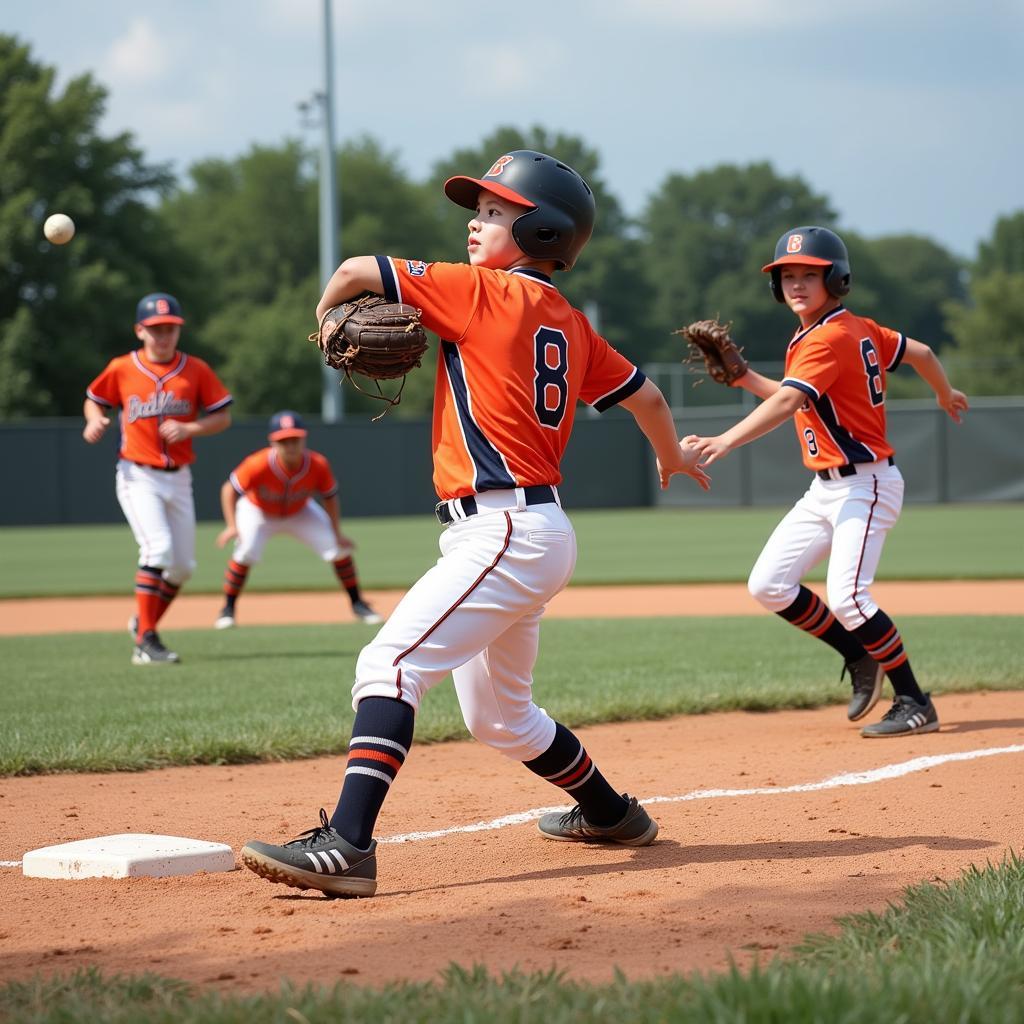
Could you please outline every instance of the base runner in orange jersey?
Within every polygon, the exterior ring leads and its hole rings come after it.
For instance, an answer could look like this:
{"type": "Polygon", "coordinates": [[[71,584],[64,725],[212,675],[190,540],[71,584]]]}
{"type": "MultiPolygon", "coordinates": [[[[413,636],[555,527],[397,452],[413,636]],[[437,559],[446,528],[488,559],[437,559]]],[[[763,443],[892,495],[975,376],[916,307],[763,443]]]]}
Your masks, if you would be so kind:
{"type": "Polygon", "coordinates": [[[216,538],[219,548],[234,540],[234,550],[226,569],[223,586],[224,604],[214,625],[218,630],[236,626],[236,604],[251,567],[260,561],[264,547],[272,536],[282,533],[295,537],[332,565],[336,576],[350,599],[354,616],[367,624],[378,624],[383,620],[362,597],[352,554],[355,544],[340,532],[338,486],[326,457],[306,447],[307,429],[299,413],[284,409],[271,417],[268,435],[269,446],[252,453],[235,468],[221,488],[221,504],[226,526],[216,538]]]}
{"type": "Polygon", "coordinates": [[[532,701],[532,682],[544,605],[569,582],[577,556],[574,531],[560,504],[561,461],[580,399],[601,412],[619,404],[633,415],[657,454],[662,485],[679,472],[708,487],[692,452],[680,446],[668,406],[660,392],[630,360],[614,350],[559,292],[552,274],[571,268],[591,235],[595,213],[593,193],[577,171],[547,154],[522,150],[502,155],[481,178],[453,177],[444,186],[449,199],[472,211],[468,224],[468,265],[371,256],[346,259],[326,287],[316,315],[366,290],[418,307],[425,325],[441,337],[436,376],[432,443],[438,518],[446,528],[440,539],[441,559],[410,590],[357,661],[353,700],[356,714],[341,797],[332,816],[290,845],[251,842],[241,851],[244,864],[271,880],[337,894],[370,895],[377,886],[373,831],[379,810],[412,742],[415,712],[428,690],[452,676],[467,727],[474,736],[555,785],[574,808],[542,817],[539,830],[547,839],[645,845],[655,840],[657,825],[638,802],[609,785],[576,736],[532,701]]]}
{"type": "Polygon", "coordinates": [[[885,399],[887,376],[903,362],[909,364],[934,390],[938,404],[958,424],[969,405],[963,393],[951,387],[940,361],[927,345],[852,313],[841,301],[850,289],[852,275],[846,247],[837,234],[820,226],[794,227],[778,240],[773,261],[764,266],[774,297],[794,311],[801,325],[787,347],[784,379],[776,382],[750,370],[735,383],[765,401],[743,420],[718,437],[688,437],[703,453],[706,466],[793,417],[804,465],[814,473],[809,489],[775,529],[750,573],[749,591],[769,610],[833,647],[842,657],[853,688],[846,715],[853,722],[866,716],[880,697],[885,676],[889,678],[896,699],[882,720],[860,730],[866,738],[894,737],[936,731],[940,726],[933,701],[919,687],[897,627],[872,599],[870,591],[887,533],[900,515],[905,487],[886,433],[885,399]],[[827,604],[800,582],[807,572],[828,557],[827,604]]]}
{"type": "Polygon", "coordinates": [[[138,303],[134,331],[142,347],[112,360],[88,386],[84,407],[84,440],[96,444],[110,426],[109,410],[119,408],[121,442],[116,473],[116,494],[139,548],[135,585],[137,612],[128,624],[135,640],[133,664],[174,664],[180,659],[163,644],[157,632],[158,623],[195,566],[195,514],[192,487],[193,438],[218,433],[229,427],[232,397],[207,363],[177,349],[184,320],[178,300],[165,292],[144,296],[138,303]]]}

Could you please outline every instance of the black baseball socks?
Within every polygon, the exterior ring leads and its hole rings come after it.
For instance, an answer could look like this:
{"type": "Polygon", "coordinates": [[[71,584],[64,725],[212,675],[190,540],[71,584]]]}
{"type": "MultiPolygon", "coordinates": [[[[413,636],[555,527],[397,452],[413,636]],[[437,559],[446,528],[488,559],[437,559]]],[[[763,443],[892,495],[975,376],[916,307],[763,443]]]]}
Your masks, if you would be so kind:
{"type": "Polygon", "coordinates": [[[406,758],[413,739],[415,720],[415,712],[412,706],[398,699],[381,697],[367,697],[359,702],[353,726],[344,781],[338,804],[330,820],[331,826],[346,840],[361,851],[369,847],[377,818],[392,783],[406,758]]]}
{"type": "Polygon", "coordinates": [[[623,821],[629,806],[627,800],[614,790],[593,763],[579,739],[566,727],[556,722],[555,738],[546,752],[524,764],[529,770],[562,789],[580,805],[587,823],[600,827],[608,827],[623,821]]]}
{"type": "Polygon", "coordinates": [[[907,696],[923,706],[928,700],[919,687],[912,669],[898,629],[886,613],[879,609],[872,618],[852,631],[863,644],[867,653],[882,666],[897,696],[907,696]]]}
{"type": "Polygon", "coordinates": [[[859,660],[867,653],[858,637],[844,628],[826,604],[812,591],[801,584],[797,597],[788,607],[775,613],[798,628],[823,641],[841,654],[847,663],[859,660]]]}

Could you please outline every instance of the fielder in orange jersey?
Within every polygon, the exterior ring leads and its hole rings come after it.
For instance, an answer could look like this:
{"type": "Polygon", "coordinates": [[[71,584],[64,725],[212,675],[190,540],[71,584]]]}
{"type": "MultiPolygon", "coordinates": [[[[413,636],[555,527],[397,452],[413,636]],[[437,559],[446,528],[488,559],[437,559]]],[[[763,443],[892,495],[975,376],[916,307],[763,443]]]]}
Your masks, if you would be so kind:
{"type": "Polygon", "coordinates": [[[231,424],[229,407],[232,397],[206,362],[177,350],[184,320],[178,300],[164,292],[144,296],[137,305],[134,330],[142,348],[112,360],[88,387],[84,404],[84,440],[96,444],[110,426],[109,410],[120,407],[121,444],[116,472],[116,494],[139,548],[135,585],[137,612],[128,624],[135,640],[133,664],[177,664],[179,655],[165,647],[157,632],[157,625],[185,581],[195,569],[195,515],[190,466],[195,458],[191,439],[221,432],[231,424]]]}
{"type": "Polygon", "coordinates": [[[280,533],[290,534],[311,548],[325,561],[331,563],[339,581],[347,593],[355,616],[365,623],[376,624],[383,620],[362,597],[352,556],[354,543],[340,532],[338,486],[326,457],[306,447],[307,431],[299,413],[287,410],[273,414],[269,427],[269,446],[249,455],[235,469],[220,490],[225,526],[216,539],[220,547],[235,539],[235,546],[224,576],[224,605],[214,625],[218,630],[236,626],[235,605],[251,566],[259,562],[268,539],[280,533]]]}
{"type": "Polygon", "coordinates": [[[688,437],[685,441],[698,447],[707,466],[793,417],[804,463],[815,474],[809,489],[773,532],[749,576],[749,590],[768,609],[840,652],[853,687],[846,715],[852,722],[865,717],[878,700],[887,674],[895,693],[894,703],[881,720],[860,730],[867,738],[894,737],[939,730],[938,716],[930,696],[920,690],[897,627],[869,594],[887,533],[896,522],[902,507],[904,484],[886,434],[885,394],[888,374],[906,362],[931,386],[939,405],[958,424],[969,405],[963,393],[951,387],[941,363],[927,345],[852,313],[841,303],[852,282],[847,247],[837,235],[822,227],[791,228],[778,240],[774,260],[762,269],[770,275],[771,294],[795,313],[801,324],[787,347],[784,379],[780,382],[750,370],[735,383],[765,401],[740,422],[718,437],[688,437]],[[827,605],[800,582],[808,571],[827,557],[827,605]]]}
{"type": "Polygon", "coordinates": [[[578,172],[550,156],[527,150],[502,155],[482,178],[454,177],[444,185],[448,198],[472,212],[468,225],[468,265],[371,256],[345,260],[329,282],[317,310],[317,322],[326,310],[367,290],[421,308],[423,323],[442,338],[435,387],[433,439],[436,514],[443,526],[440,560],[413,586],[357,661],[353,700],[356,713],[341,797],[330,820],[322,810],[320,826],[284,846],[252,841],[242,850],[243,863],[269,880],[340,895],[371,895],[376,889],[374,825],[389,788],[411,748],[416,710],[427,691],[451,674],[467,727],[473,735],[560,789],[577,806],[539,819],[540,832],[549,839],[644,846],[654,841],[658,827],[636,799],[612,789],[575,735],[532,702],[532,681],[544,605],[569,582],[576,558],[575,533],[559,501],[560,465],[579,399],[602,412],[619,404],[632,414],[656,452],[663,487],[678,472],[709,486],[692,453],[679,445],[669,408],[657,387],[594,331],[584,315],[567,303],[552,279],[554,271],[570,269],[591,235],[595,213],[593,193],[578,172]]]}

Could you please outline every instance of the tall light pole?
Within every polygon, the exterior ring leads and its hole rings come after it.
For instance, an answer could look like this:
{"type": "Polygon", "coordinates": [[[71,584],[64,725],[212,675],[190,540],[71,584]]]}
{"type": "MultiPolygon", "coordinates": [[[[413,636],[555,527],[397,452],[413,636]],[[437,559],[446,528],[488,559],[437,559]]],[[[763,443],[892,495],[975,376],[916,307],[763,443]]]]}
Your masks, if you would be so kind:
{"type": "MultiPolygon", "coordinates": [[[[322,27],[324,63],[324,78],[323,89],[316,97],[320,103],[322,133],[319,175],[319,248],[321,289],[325,286],[340,262],[340,199],[337,188],[336,156],[334,134],[334,87],[331,0],[323,0],[323,22],[322,27]]],[[[322,372],[321,416],[326,423],[339,422],[344,416],[343,395],[338,371],[324,364],[322,372]]]]}

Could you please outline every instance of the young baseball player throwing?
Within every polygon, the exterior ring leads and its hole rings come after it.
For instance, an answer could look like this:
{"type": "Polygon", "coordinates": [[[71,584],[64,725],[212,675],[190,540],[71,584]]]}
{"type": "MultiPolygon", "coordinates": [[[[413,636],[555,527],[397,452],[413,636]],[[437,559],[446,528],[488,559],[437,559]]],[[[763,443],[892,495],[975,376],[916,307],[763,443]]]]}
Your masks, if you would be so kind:
{"type": "Polygon", "coordinates": [[[231,396],[206,362],[177,350],[184,319],[177,299],[163,292],[144,296],[137,305],[134,330],[142,348],[112,360],[86,389],[84,439],[91,444],[100,441],[110,423],[109,410],[120,406],[121,445],[116,474],[116,495],[140,550],[135,585],[137,612],[129,626],[136,638],[131,662],[138,665],[178,663],[178,655],[164,646],[155,628],[195,566],[195,516],[190,465],[195,459],[191,439],[220,432],[229,427],[231,396]]]}
{"type": "Polygon", "coordinates": [[[801,325],[787,347],[784,379],[779,383],[749,369],[736,383],[765,401],[740,422],[718,437],[687,437],[703,454],[705,467],[793,417],[804,463],[815,475],[808,490],[775,529],[750,573],[749,590],[765,607],[840,652],[854,688],[847,712],[849,720],[862,719],[878,701],[886,674],[895,692],[895,701],[880,722],[862,728],[863,737],[890,737],[935,731],[940,727],[933,701],[919,687],[897,627],[869,594],[887,534],[900,514],[905,486],[886,435],[885,396],[887,375],[905,361],[931,386],[939,405],[958,424],[969,405],[964,394],[952,388],[939,360],[928,346],[848,311],[840,300],[850,291],[851,271],[845,243],[829,229],[812,226],[788,230],[777,243],[774,260],[765,266],[773,296],[796,314],[801,325]],[[806,572],[828,556],[827,605],[800,582],[806,572]]]}
{"type": "Polygon", "coordinates": [[[658,388],[593,330],[585,316],[567,303],[551,279],[554,271],[570,269],[591,235],[595,212],[593,193],[577,172],[549,155],[526,150],[501,156],[481,178],[453,177],[444,185],[448,198],[473,212],[468,224],[468,265],[375,257],[346,259],[326,287],[316,315],[366,290],[421,308],[423,323],[442,338],[435,387],[433,443],[437,517],[447,528],[440,538],[441,559],[408,593],[357,661],[353,699],[356,714],[341,797],[331,818],[284,846],[252,841],[241,851],[244,864],[269,880],[337,895],[372,895],[376,888],[374,826],[381,806],[411,747],[416,709],[427,692],[451,673],[467,727],[476,738],[517,761],[576,801],[572,811],[548,814],[538,822],[542,835],[552,840],[648,845],[658,827],[636,800],[610,786],[575,735],[532,702],[532,678],[544,605],[570,580],[576,557],[574,531],[559,502],[560,464],[580,398],[601,412],[619,404],[631,412],[657,454],[662,485],[681,472],[708,486],[694,453],[679,444],[668,407],[658,388]]]}
{"type": "Polygon", "coordinates": [[[251,566],[259,562],[268,539],[280,533],[291,534],[332,565],[338,579],[350,598],[353,613],[362,621],[373,625],[383,620],[362,597],[352,556],[353,542],[340,532],[338,486],[326,457],[306,447],[307,431],[299,413],[285,410],[274,414],[269,423],[269,446],[253,453],[235,468],[220,490],[225,526],[216,539],[220,547],[235,539],[235,546],[224,576],[224,605],[214,626],[222,630],[236,625],[235,607],[251,566]]]}

